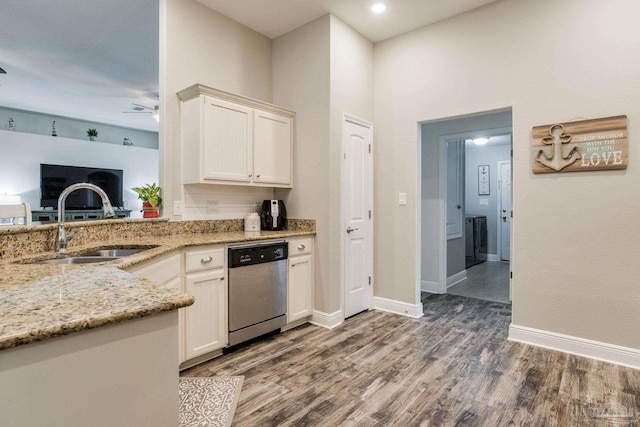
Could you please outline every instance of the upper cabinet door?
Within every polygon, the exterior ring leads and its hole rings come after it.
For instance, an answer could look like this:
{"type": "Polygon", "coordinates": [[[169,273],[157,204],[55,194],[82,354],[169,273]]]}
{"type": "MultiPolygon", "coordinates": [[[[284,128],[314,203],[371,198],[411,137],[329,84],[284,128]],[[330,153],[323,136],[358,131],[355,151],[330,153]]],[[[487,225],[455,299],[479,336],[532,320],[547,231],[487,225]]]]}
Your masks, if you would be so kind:
{"type": "Polygon", "coordinates": [[[233,103],[205,96],[204,103],[202,158],[202,178],[206,180],[217,180],[251,182],[252,178],[253,118],[253,109],[233,103]]]}
{"type": "Polygon", "coordinates": [[[259,110],[254,110],[254,182],[258,183],[271,184],[291,185],[292,177],[292,122],[291,118],[259,110]]]}

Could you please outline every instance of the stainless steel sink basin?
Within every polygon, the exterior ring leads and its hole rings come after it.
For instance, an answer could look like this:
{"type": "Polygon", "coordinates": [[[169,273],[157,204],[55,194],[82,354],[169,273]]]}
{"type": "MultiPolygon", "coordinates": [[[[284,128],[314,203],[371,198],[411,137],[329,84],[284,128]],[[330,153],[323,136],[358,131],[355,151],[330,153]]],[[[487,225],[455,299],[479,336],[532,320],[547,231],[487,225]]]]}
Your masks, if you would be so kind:
{"type": "Polygon", "coordinates": [[[114,248],[112,249],[105,249],[87,252],[80,255],[83,257],[113,257],[117,258],[122,257],[133,255],[150,249],[151,248],[138,248],[132,249],[114,248]]]}
{"type": "Polygon", "coordinates": [[[139,247],[111,247],[103,249],[84,252],[60,258],[44,260],[36,262],[38,264],[84,264],[110,261],[136,254],[156,247],[158,246],[141,246],[139,247]]]}
{"type": "Polygon", "coordinates": [[[37,262],[37,264],[82,264],[103,262],[110,261],[118,259],[118,257],[110,256],[75,256],[71,257],[46,260],[37,262]]]}

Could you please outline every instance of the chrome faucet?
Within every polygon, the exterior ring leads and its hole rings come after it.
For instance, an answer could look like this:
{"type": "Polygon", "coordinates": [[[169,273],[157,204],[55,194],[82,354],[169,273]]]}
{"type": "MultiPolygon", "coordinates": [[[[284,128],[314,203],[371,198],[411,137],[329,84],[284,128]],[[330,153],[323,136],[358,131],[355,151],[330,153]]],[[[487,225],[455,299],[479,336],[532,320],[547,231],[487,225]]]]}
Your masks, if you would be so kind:
{"type": "Polygon", "coordinates": [[[68,236],[65,231],[64,223],[65,213],[65,201],[69,194],[78,189],[89,189],[94,191],[102,198],[104,217],[107,218],[114,217],[115,215],[113,208],[107,195],[101,188],[96,185],[89,183],[76,183],[63,190],[58,199],[58,252],[63,253],[67,252],[67,244],[74,236],[73,234],[68,236]]]}

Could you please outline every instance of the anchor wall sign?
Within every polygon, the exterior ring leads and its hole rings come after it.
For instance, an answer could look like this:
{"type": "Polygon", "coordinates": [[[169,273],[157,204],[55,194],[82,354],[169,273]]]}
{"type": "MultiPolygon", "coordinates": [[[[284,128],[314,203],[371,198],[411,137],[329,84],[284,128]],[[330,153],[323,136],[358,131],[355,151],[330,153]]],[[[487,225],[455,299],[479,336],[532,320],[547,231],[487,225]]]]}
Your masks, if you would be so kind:
{"type": "Polygon", "coordinates": [[[571,172],[618,169],[626,169],[628,161],[627,115],[612,117],[532,127],[532,172],[537,173],[571,172]]]}

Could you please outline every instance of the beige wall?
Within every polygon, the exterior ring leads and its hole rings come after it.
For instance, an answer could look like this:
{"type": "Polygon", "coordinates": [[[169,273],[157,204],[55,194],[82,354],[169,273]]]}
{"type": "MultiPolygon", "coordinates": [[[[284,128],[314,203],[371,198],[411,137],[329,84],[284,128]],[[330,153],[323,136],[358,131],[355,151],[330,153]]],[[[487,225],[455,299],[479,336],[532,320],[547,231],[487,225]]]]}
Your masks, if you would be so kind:
{"type": "Polygon", "coordinates": [[[373,44],[335,16],[331,16],[330,71],[330,160],[329,171],[330,207],[330,235],[331,247],[330,260],[332,273],[331,280],[340,286],[332,286],[332,299],[334,310],[339,310],[342,306],[344,284],[341,266],[345,233],[344,221],[341,209],[341,171],[343,159],[342,139],[343,117],[345,113],[373,123],[373,44]]]}
{"type": "Polygon", "coordinates": [[[334,16],[327,15],[274,40],[273,47],[274,103],[296,110],[296,144],[294,152],[294,188],[290,190],[276,190],[277,196],[285,198],[289,215],[296,217],[316,219],[315,296],[315,309],[328,314],[334,313],[342,308],[341,266],[342,222],[340,211],[341,135],[343,113],[349,113],[372,122],[373,94],[373,44],[367,40],[334,16]]]}
{"type": "Polygon", "coordinates": [[[418,249],[418,173],[416,123],[512,106],[514,130],[513,324],[640,349],[637,278],[640,274],[640,263],[635,259],[640,242],[640,227],[635,226],[640,199],[632,192],[640,183],[640,148],[632,139],[640,130],[640,105],[638,101],[640,58],[635,53],[640,47],[640,5],[634,0],[604,2],[575,0],[557,1],[508,0],[381,43],[375,46],[376,204],[376,272],[380,296],[414,303],[417,276],[417,258],[406,254],[418,249]],[[606,117],[621,114],[629,115],[629,168],[625,171],[533,175],[530,170],[530,133],[532,126],[584,118],[606,117]],[[385,202],[395,200],[398,190],[409,193],[407,207],[385,202]]]}
{"type": "Polygon", "coordinates": [[[296,111],[296,142],[294,148],[294,187],[290,190],[276,190],[276,196],[285,200],[288,216],[300,218],[312,218],[316,220],[315,275],[315,309],[330,314],[334,306],[331,299],[331,275],[329,266],[330,252],[329,225],[329,74],[329,17],[328,15],[273,40],[273,81],[274,103],[296,111]]]}
{"type": "MultiPolygon", "coordinates": [[[[171,217],[172,200],[182,200],[183,187],[181,183],[180,144],[180,120],[179,103],[176,92],[196,83],[200,83],[230,92],[267,102],[272,102],[272,83],[271,40],[193,0],[162,0],[160,13],[161,19],[161,34],[160,75],[164,110],[161,114],[161,140],[165,145],[163,151],[162,168],[165,208],[163,215],[171,217]]],[[[220,201],[223,212],[225,204],[235,206],[243,204],[250,205],[252,201],[258,201],[274,193],[265,194],[263,190],[232,192],[218,186],[186,186],[184,193],[189,206],[194,206],[193,216],[198,219],[204,218],[197,210],[208,200],[220,201]],[[237,193],[233,198],[227,195],[237,193]]],[[[226,210],[231,216],[236,213],[226,210]]]]}

